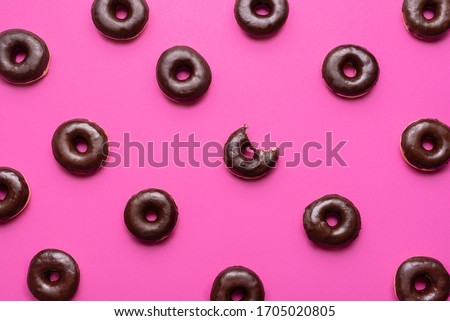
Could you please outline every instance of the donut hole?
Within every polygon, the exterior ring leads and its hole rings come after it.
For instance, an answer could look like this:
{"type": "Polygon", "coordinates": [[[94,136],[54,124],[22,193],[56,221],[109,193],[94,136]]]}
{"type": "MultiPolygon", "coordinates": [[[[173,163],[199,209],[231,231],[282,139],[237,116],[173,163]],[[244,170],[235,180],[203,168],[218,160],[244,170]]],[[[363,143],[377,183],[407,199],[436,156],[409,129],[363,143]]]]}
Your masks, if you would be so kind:
{"type": "Polygon", "coordinates": [[[80,137],[76,137],[74,141],[74,145],[76,149],[79,153],[83,153],[83,154],[87,152],[88,150],[88,145],[87,141],[84,138],[80,137]]]}
{"type": "Polygon", "coordinates": [[[120,4],[118,4],[115,8],[115,15],[117,19],[121,20],[125,20],[128,16],[128,10],[124,5],[120,4]]]}
{"type": "Polygon", "coordinates": [[[0,201],[3,201],[7,196],[7,189],[5,185],[0,185],[0,201]]]}
{"type": "Polygon", "coordinates": [[[333,227],[334,227],[338,224],[340,220],[340,216],[338,213],[334,212],[330,212],[325,214],[325,220],[328,226],[333,227]]]}
{"type": "Polygon", "coordinates": [[[242,151],[243,156],[247,157],[248,158],[252,158],[253,160],[254,155],[254,151],[252,150],[250,146],[247,146],[243,148],[242,151]]]}
{"type": "Polygon", "coordinates": [[[264,17],[270,15],[272,11],[272,10],[271,6],[267,3],[259,2],[255,2],[253,6],[252,11],[258,16],[264,17]]]}
{"type": "Polygon", "coordinates": [[[349,78],[353,78],[356,77],[357,73],[357,70],[353,62],[349,61],[346,61],[343,65],[343,72],[345,76],[349,78]]]}
{"type": "Polygon", "coordinates": [[[434,148],[436,143],[434,138],[432,136],[426,135],[428,136],[423,137],[422,142],[422,146],[424,150],[428,151],[432,151],[434,148]]]}
{"type": "Polygon", "coordinates": [[[50,282],[56,282],[60,280],[61,278],[61,274],[59,272],[55,271],[49,271],[46,276],[49,281],[50,279],[50,282]]]}
{"type": "Polygon", "coordinates": [[[422,276],[416,278],[414,282],[414,286],[415,290],[419,291],[423,291],[424,290],[428,287],[429,283],[426,277],[422,276]]]}
{"type": "Polygon", "coordinates": [[[12,61],[17,64],[24,62],[27,57],[27,52],[24,48],[20,47],[18,47],[13,50],[13,52],[12,61]]]}
{"type": "Polygon", "coordinates": [[[436,11],[434,6],[430,5],[423,7],[422,13],[423,17],[427,20],[431,20],[435,17],[436,11]]]}
{"type": "Polygon", "coordinates": [[[191,76],[191,68],[190,68],[186,66],[182,66],[178,68],[177,68],[175,73],[176,79],[180,81],[184,81],[190,78],[191,76]]]}
{"type": "Polygon", "coordinates": [[[230,296],[232,301],[242,301],[244,297],[245,293],[245,290],[241,288],[236,288],[234,289],[233,289],[230,296]]]}
{"type": "Polygon", "coordinates": [[[145,219],[149,222],[154,222],[158,219],[158,215],[157,212],[152,209],[150,209],[146,211],[144,217],[145,215],[145,219]]]}

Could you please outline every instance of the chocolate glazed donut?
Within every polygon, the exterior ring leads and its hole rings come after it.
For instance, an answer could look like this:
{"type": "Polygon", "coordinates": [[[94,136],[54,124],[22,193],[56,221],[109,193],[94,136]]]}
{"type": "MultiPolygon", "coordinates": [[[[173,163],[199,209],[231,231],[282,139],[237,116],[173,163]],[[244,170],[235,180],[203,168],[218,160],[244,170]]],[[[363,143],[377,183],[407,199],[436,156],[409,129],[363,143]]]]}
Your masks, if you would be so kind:
{"type": "Polygon", "coordinates": [[[398,269],[395,278],[395,292],[398,300],[405,301],[444,301],[448,299],[450,288],[450,275],[440,261],[429,257],[412,257],[402,263],[398,269]],[[420,290],[416,289],[415,283],[419,279],[425,280],[425,288],[420,290]]]}
{"type": "Polygon", "coordinates": [[[430,40],[443,36],[447,32],[450,27],[450,1],[446,0],[404,0],[402,8],[402,14],[405,25],[409,32],[419,39],[430,40]],[[430,19],[425,18],[424,13],[425,9],[430,9],[434,11],[434,16],[430,19]]]}
{"type": "Polygon", "coordinates": [[[253,37],[263,37],[272,35],[280,29],[285,23],[289,14],[289,5],[287,0],[236,0],[234,10],[236,21],[243,30],[253,37]],[[268,11],[267,15],[258,14],[257,10],[259,7],[264,8],[268,11]]]}
{"type": "Polygon", "coordinates": [[[177,102],[184,103],[188,103],[194,101],[204,94],[209,88],[212,78],[211,70],[207,62],[198,52],[191,48],[186,46],[175,46],[165,51],[160,57],[157,63],[156,71],[157,81],[160,88],[167,97],[177,102]],[[189,77],[183,80],[177,79],[177,73],[182,70],[189,71],[189,77]]]}
{"type": "Polygon", "coordinates": [[[344,245],[356,239],[361,228],[361,218],[358,210],[352,202],[346,198],[335,194],[332,194],[321,197],[306,207],[303,217],[303,226],[308,237],[311,241],[321,243],[326,245],[335,246],[344,245]],[[339,220],[335,226],[331,226],[327,223],[326,219],[329,214],[336,214],[339,220]]]}
{"type": "Polygon", "coordinates": [[[335,48],[327,55],[323,63],[322,70],[322,76],[330,90],[341,97],[350,98],[355,98],[360,97],[368,93],[375,85],[379,76],[379,67],[376,59],[367,49],[354,45],[343,45],[335,48]],[[344,72],[344,68],[347,64],[351,66],[356,70],[356,75],[352,77],[347,76],[344,72]]]}
{"type": "Polygon", "coordinates": [[[173,198],[166,192],[162,190],[153,188],[151,189],[144,190],[131,197],[126,206],[124,213],[124,217],[125,223],[128,229],[133,235],[139,239],[146,241],[158,242],[168,237],[173,230],[175,228],[178,216],[178,208],[173,198]],[[145,216],[150,212],[154,212],[156,215],[156,220],[150,222],[145,216]]]}
{"type": "Polygon", "coordinates": [[[12,168],[4,167],[0,167],[0,189],[4,189],[6,194],[4,198],[0,200],[0,224],[8,222],[22,212],[27,205],[30,197],[30,191],[27,183],[22,174],[12,168]]]}
{"type": "Polygon", "coordinates": [[[102,128],[96,124],[85,119],[75,119],[66,122],[59,126],[55,132],[52,139],[52,149],[55,158],[60,165],[73,174],[84,176],[93,174],[103,166],[108,156],[109,150],[108,137],[102,128]],[[87,145],[87,149],[84,153],[77,149],[77,142],[84,141],[87,145]]]}
{"type": "Polygon", "coordinates": [[[29,84],[42,78],[47,74],[50,58],[50,53],[45,43],[40,37],[29,31],[21,29],[12,29],[0,33],[0,76],[12,84],[20,85],[29,84]],[[20,62],[16,62],[16,58],[19,53],[25,54],[24,60],[20,62]]]}
{"type": "Polygon", "coordinates": [[[241,178],[248,179],[254,179],[259,178],[267,174],[275,166],[279,156],[279,151],[278,147],[273,148],[270,150],[260,150],[253,147],[247,135],[246,130],[249,126],[245,125],[238,129],[231,134],[225,144],[224,153],[224,162],[228,169],[235,175],[241,178]],[[244,154],[244,151],[248,148],[253,151],[253,157],[249,157],[244,154]]]}
{"type": "Polygon", "coordinates": [[[242,297],[240,301],[264,301],[265,293],[262,282],[256,273],[247,268],[240,266],[232,266],[222,271],[215,279],[212,288],[210,296],[210,301],[232,301],[232,295],[234,291],[242,291],[242,297]]]}
{"type": "Polygon", "coordinates": [[[401,138],[401,150],[404,158],[408,164],[417,169],[423,171],[434,171],[442,168],[450,161],[450,127],[435,119],[423,119],[412,123],[403,131],[401,138]],[[428,150],[424,148],[423,143],[428,139],[433,145],[432,149],[428,150]]]}
{"type": "Polygon", "coordinates": [[[35,255],[30,264],[27,277],[27,284],[30,291],[38,300],[49,301],[57,301],[70,300],[74,295],[78,288],[80,277],[80,271],[78,265],[72,256],[60,250],[52,249],[46,249],[35,255]],[[52,280],[52,274],[60,277],[56,280],[52,280]]]}
{"type": "Polygon", "coordinates": [[[114,40],[127,40],[134,39],[142,33],[148,23],[149,9],[145,0],[94,0],[91,10],[92,19],[97,29],[105,36],[114,40]],[[128,15],[123,19],[119,19],[116,14],[116,11],[120,8],[124,8],[128,15]]]}

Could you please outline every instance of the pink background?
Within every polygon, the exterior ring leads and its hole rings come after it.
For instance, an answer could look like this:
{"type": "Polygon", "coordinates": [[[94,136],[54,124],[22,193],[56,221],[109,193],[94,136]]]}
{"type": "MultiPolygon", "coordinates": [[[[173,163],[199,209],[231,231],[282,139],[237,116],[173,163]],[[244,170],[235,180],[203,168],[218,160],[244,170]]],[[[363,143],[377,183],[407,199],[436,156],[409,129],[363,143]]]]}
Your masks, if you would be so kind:
{"type": "MultiPolygon", "coordinates": [[[[246,36],[238,26],[233,15],[234,0],[218,1],[190,0],[149,0],[150,20],[145,32],[133,42],[117,43],[106,39],[95,29],[90,16],[91,0],[61,1],[3,0],[0,12],[0,30],[23,28],[34,32],[45,40],[52,54],[49,75],[32,86],[19,87],[0,81],[1,112],[0,125],[0,165],[16,168],[27,178],[32,192],[31,201],[25,211],[13,221],[0,227],[0,300],[32,300],[26,284],[27,267],[32,257],[43,248],[59,248],[73,255],[81,268],[81,282],[75,300],[208,300],[212,281],[221,270],[231,265],[243,265],[257,272],[265,284],[266,300],[394,300],[393,281],[396,269],[403,260],[418,255],[434,256],[450,269],[450,208],[449,195],[450,171],[448,167],[435,174],[425,174],[412,169],[403,160],[398,147],[402,129],[415,120],[429,116],[450,124],[450,37],[431,43],[416,40],[405,30],[401,16],[402,1],[318,0],[291,0],[289,19],[281,32],[271,39],[257,41],[246,36]],[[292,159],[293,149],[288,151],[272,174],[261,180],[249,182],[235,178],[223,167],[178,168],[171,162],[168,168],[138,168],[135,149],[131,158],[132,168],[106,168],[89,178],[74,177],[63,170],[53,158],[50,141],[55,129],[63,122],[76,117],[87,118],[103,126],[111,141],[121,142],[125,131],[137,142],[155,141],[157,146],[179,132],[184,140],[191,132],[203,143],[212,140],[224,143],[231,132],[247,122],[251,140],[260,141],[269,131],[276,142],[293,141],[297,152],[308,141],[325,142],[325,132],[333,131],[334,141],[349,140],[340,153],[350,166],[285,168],[284,163],[292,159]],[[200,52],[214,71],[212,85],[204,98],[192,106],[175,105],[162,94],[156,82],[155,67],[160,54],[173,45],[188,45],[200,52]],[[338,193],[351,199],[362,213],[362,229],[359,237],[351,246],[338,250],[325,250],[314,245],[306,237],[301,222],[304,207],[317,198],[328,193],[338,193]],[[333,47],[352,42],[367,48],[377,57],[381,71],[379,82],[368,96],[352,101],[339,98],[328,90],[321,77],[322,60],[333,47]],[[165,242],[152,246],[145,245],[133,238],[123,223],[123,208],[133,193],[151,187],[163,188],[173,196],[179,206],[179,221],[174,233],[165,242]]],[[[156,158],[161,159],[161,148],[156,148],[156,158]]],[[[323,157],[323,151],[310,156],[323,157]]]]}

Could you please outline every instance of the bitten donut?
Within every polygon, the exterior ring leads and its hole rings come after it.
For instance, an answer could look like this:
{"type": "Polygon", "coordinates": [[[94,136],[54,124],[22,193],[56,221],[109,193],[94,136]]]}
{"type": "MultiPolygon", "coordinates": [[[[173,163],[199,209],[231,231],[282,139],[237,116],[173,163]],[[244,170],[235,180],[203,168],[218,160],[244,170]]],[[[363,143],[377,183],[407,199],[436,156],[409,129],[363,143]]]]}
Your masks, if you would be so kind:
{"type": "Polygon", "coordinates": [[[40,252],[34,256],[29,266],[27,278],[27,284],[30,291],[38,300],[47,301],[57,301],[70,300],[77,291],[80,279],[80,271],[77,262],[68,254],[60,250],[52,249],[47,249],[40,252]],[[58,276],[58,279],[52,279],[52,274],[58,276]]]}
{"type": "Polygon", "coordinates": [[[450,275],[440,261],[429,257],[412,257],[402,263],[396,272],[395,281],[395,292],[398,300],[405,301],[446,301],[449,295],[450,283],[450,275]],[[418,279],[421,279],[425,281],[425,288],[417,290],[415,284],[418,279]]]}
{"type": "Polygon", "coordinates": [[[367,49],[354,45],[343,45],[335,48],[326,56],[322,66],[322,76],[329,89],[336,94],[342,97],[349,98],[355,98],[360,97],[368,93],[376,85],[379,75],[379,67],[376,59],[367,49]],[[347,76],[344,72],[344,67],[348,65],[352,67],[356,70],[356,75],[352,77],[347,76]]]}
{"type": "Polygon", "coordinates": [[[236,291],[242,291],[242,297],[240,301],[264,301],[265,297],[265,293],[262,281],[260,279],[256,273],[249,269],[242,266],[233,266],[227,268],[221,272],[219,274],[215,279],[212,288],[210,296],[210,301],[232,301],[232,294],[236,291]]]}
{"type": "Polygon", "coordinates": [[[204,95],[209,88],[212,78],[211,70],[207,62],[198,52],[191,48],[186,46],[175,46],[165,51],[160,57],[157,63],[156,71],[157,81],[160,88],[167,97],[177,102],[188,103],[193,101],[204,95]],[[189,74],[188,78],[180,80],[177,76],[181,70],[186,70],[189,74]]]}
{"type": "Polygon", "coordinates": [[[249,126],[245,125],[238,129],[231,134],[225,144],[224,151],[224,163],[231,173],[243,179],[256,179],[266,175],[269,171],[275,167],[279,156],[279,148],[277,147],[267,150],[256,149],[251,143],[246,132],[247,127],[249,126]],[[251,157],[245,155],[245,151],[248,147],[253,152],[253,156],[251,157]]]}
{"type": "Polygon", "coordinates": [[[4,167],[0,167],[0,189],[4,191],[5,195],[3,199],[0,199],[0,224],[8,222],[22,212],[29,202],[30,192],[28,185],[22,174],[12,168],[4,167]]]}
{"type": "Polygon", "coordinates": [[[92,19],[97,29],[106,37],[116,40],[129,40],[135,38],[141,34],[147,25],[149,14],[149,9],[145,0],[94,0],[91,10],[92,19]],[[121,19],[117,17],[116,13],[119,8],[123,8],[127,14],[125,18],[121,19]]]}
{"type": "Polygon", "coordinates": [[[52,139],[52,149],[55,158],[60,165],[73,174],[85,176],[94,174],[99,169],[103,166],[108,156],[109,150],[108,137],[102,128],[96,124],[85,119],[75,119],[66,122],[60,125],[55,132],[52,139]],[[85,142],[88,149],[84,152],[78,150],[76,145],[80,142],[85,142]]]}
{"type": "Polygon", "coordinates": [[[447,32],[450,27],[450,0],[404,0],[402,10],[403,20],[408,31],[416,37],[424,40],[437,38],[442,36],[447,32]],[[430,9],[434,11],[434,15],[431,19],[427,19],[424,15],[425,9],[430,9]]]}
{"type": "Polygon", "coordinates": [[[130,232],[137,238],[146,241],[151,241],[155,242],[160,241],[168,237],[175,228],[178,216],[178,208],[173,198],[166,192],[162,190],[153,188],[151,189],[144,190],[131,197],[126,206],[124,213],[125,224],[130,232]],[[156,220],[152,221],[148,220],[146,216],[151,212],[156,213],[156,220]]]}
{"type": "Polygon", "coordinates": [[[12,84],[21,85],[32,83],[44,77],[48,72],[50,57],[50,53],[46,44],[39,36],[29,31],[21,29],[12,29],[0,33],[0,76],[12,84]],[[21,62],[15,62],[19,53],[23,53],[25,56],[21,62]]]}
{"type": "Polygon", "coordinates": [[[356,239],[361,228],[361,220],[359,211],[351,201],[344,197],[334,194],[321,197],[306,207],[303,217],[303,225],[308,238],[314,242],[332,246],[337,246],[346,244],[356,239]],[[331,226],[326,222],[327,216],[332,214],[337,215],[337,225],[331,226]]]}
{"type": "Polygon", "coordinates": [[[261,37],[273,35],[276,32],[284,25],[287,20],[289,13],[289,5],[287,0],[236,0],[234,11],[236,20],[240,27],[251,36],[257,37],[261,37]],[[262,15],[257,12],[260,7],[267,10],[267,15],[262,15]]]}
{"type": "Polygon", "coordinates": [[[405,128],[401,137],[401,150],[404,158],[408,164],[417,169],[423,171],[434,171],[442,168],[450,161],[450,127],[435,119],[423,119],[414,122],[405,128]],[[428,150],[424,148],[423,143],[428,140],[432,144],[432,148],[428,150]]]}

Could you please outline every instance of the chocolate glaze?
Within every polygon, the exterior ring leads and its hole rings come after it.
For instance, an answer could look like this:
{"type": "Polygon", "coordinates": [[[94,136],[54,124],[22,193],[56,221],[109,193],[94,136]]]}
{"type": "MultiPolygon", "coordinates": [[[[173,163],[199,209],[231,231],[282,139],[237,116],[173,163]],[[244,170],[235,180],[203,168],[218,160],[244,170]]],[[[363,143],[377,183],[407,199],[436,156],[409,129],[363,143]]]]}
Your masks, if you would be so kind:
{"type": "Polygon", "coordinates": [[[279,156],[279,150],[277,147],[270,150],[260,150],[253,147],[247,135],[246,130],[249,126],[245,125],[238,129],[231,134],[225,144],[224,153],[224,162],[228,169],[235,175],[241,178],[248,179],[255,179],[263,176],[269,172],[275,166],[279,156]],[[245,155],[244,152],[248,148],[253,151],[253,157],[251,158],[245,155]]]}
{"type": "Polygon", "coordinates": [[[322,76],[330,90],[340,96],[347,98],[356,98],[367,94],[375,85],[379,76],[379,67],[375,58],[367,49],[354,45],[343,45],[335,48],[327,55],[323,63],[322,70],[322,76]],[[353,77],[349,77],[345,75],[344,68],[347,63],[355,68],[357,74],[353,77]]]}
{"type": "Polygon", "coordinates": [[[232,301],[232,293],[237,290],[242,290],[243,294],[241,301],[264,301],[265,295],[263,284],[257,274],[249,269],[241,266],[232,266],[222,271],[215,279],[212,288],[210,296],[210,301],[232,301]]]}
{"type": "Polygon", "coordinates": [[[30,264],[27,277],[27,284],[30,291],[38,300],[49,301],[57,301],[70,300],[76,292],[79,284],[80,277],[80,273],[78,265],[74,259],[68,254],[62,251],[54,249],[46,249],[35,255],[30,264]],[[59,273],[59,279],[55,281],[50,280],[51,273],[59,273]]]}
{"type": "Polygon", "coordinates": [[[398,300],[405,301],[446,301],[449,295],[450,283],[450,275],[440,261],[429,257],[412,257],[402,263],[398,269],[395,278],[395,290],[398,300]],[[421,290],[417,290],[415,287],[415,283],[418,278],[423,278],[426,284],[425,288],[421,290]]]}
{"type": "Polygon", "coordinates": [[[424,119],[413,122],[405,129],[401,137],[401,150],[404,157],[408,164],[419,170],[426,171],[435,171],[445,166],[450,161],[450,128],[446,125],[435,119],[424,119]],[[423,141],[426,139],[430,139],[433,144],[433,148],[430,150],[426,150],[423,146],[423,141]]]}
{"type": "Polygon", "coordinates": [[[416,37],[422,39],[434,39],[442,36],[447,32],[450,27],[450,0],[404,0],[402,8],[403,19],[408,30],[416,37]],[[423,13],[426,8],[434,8],[434,14],[433,18],[429,20],[424,17],[423,13]]]}
{"type": "Polygon", "coordinates": [[[263,37],[272,35],[280,29],[285,23],[289,14],[289,5],[287,0],[236,0],[234,11],[236,20],[240,27],[251,36],[258,37],[263,37]],[[269,12],[267,15],[259,15],[256,10],[258,6],[265,6],[269,12]]]}
{"type": "Polygon", "coordinates": [[[5,223],[9,221],[16,216],[21,213],[28,203],[30,196],[30,191],[27,183],[25,179],[22,174],[15,170],[11,168],[5,167],[0,167],[0,187],[4,188],[6,192],[5,198],[2,200],[0,200],[0,224],[5,223]]]}
{"type": "Polygon", "coordinates": [[[212,79],[211,69],[206,61],[200,54],[190,47],[184,46],[175,46],[165,51],[160,57],[157,63],[156,72],[158,85],[167,97],[177,102],[191,102],[197,99],[204,94],[205,94],[209,87],[212,79]],[[185,69],[189,71],[190,75],[186,80],[180,80],[177,77],[177,72],[181,69],[185,69]]]}
{"type": "Polygon", "coordinates": [[[95,0],[92,6],[91,11],[92,19],[97,29],[104,35],[109,38],[116,40],[129,40],[135,38],[141,34],[147,25],[149,13],[149,9],[145,0],[95,0]],[[122,19],[117,18],[116,11],[119,7],[123,7],[127,12],[126,18],[122,19]]]}
{"type": "Polygon", "coordinates": [[[40,37],[29,31],[21,29],[12,29],[0,33],[0,76],[10,83],[20,85],[32,83],[40,79],[46,75],[48,71],[48,67],[50,59],[50,54],[46,44],[40,37]],[[16,56],[18,52],[22,52],[26,55],[24,60],[18,64],[15,60],[16,56]]]}
{"type": "Polygon", "coordinates": [[[173,198],[166,192],[162,190],[153,188],[151,189],[144,190],[131,197],[126,206],[124,213],[124,217],[125,223],[129,231],[136,237],[142,240],[151,241],[160,241],[166,238],[173,230],[175,228],[178,216],[178,208],[173,198]],[[150,221],[146,219],[146,214],[151,211],[155,212],[157,217],[155,221],[150,221]]]}
{"type": "Polygon", "coordinates": [[[307,235],[311,241],[333,246],[344,245],[356,239],[361,228],[361,218],[358,210],[351,201],[344,197],[334,194],[321,197],[306,207],[303,217],[303,225],[307,235]],[[338,222],[334,227],[327,224],[326,219],[328,214],[336,214],[338,217],[338,222]]]}
{"type": "Polygon", "coordinates": [[[108,137],[102,128],[96,124],[85,119],[75,119],[66,122],[59,126],[55,132],[52,139],[52,147],[54,156],[58,163],[73,174],[85,176],[94,174],[105,162],[108,156],[109,150],[108,137]],[[76,146],[78,140],[84,140],[88,147],[86,152],[79,152],[76,146]]]}

